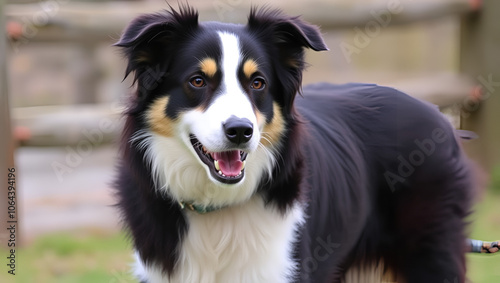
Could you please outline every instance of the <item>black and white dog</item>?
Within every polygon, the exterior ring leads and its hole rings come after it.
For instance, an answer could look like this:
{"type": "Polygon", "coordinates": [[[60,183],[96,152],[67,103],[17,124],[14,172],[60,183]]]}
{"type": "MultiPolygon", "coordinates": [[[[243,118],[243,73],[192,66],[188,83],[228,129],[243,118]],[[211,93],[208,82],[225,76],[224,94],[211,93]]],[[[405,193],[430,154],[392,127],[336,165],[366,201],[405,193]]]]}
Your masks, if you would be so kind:
{"type": "MultiPolygon", "coordinates": [[[[129,25],[116,45],[122,49],[128,61],[127,74],[134,73],[137,91],[127,111],[122,143],[122,157],[116,184],[121,212],[133,239],[137,259],[136,274],[142,282],[338,282],[346,280],[346,273],[363,273],[380,264],[398,275],[398,282],[465,282],[464,246],[465,218],[469,211],[473,180],[469,163],[462,151],[452,128],[437,108],[390,88],[364,84],[333,85],[324,83],[301,88],[305,48],[321,51],[327,49],[318,29],[296,17],[289,17],[270,9],[252,9],[246,25],[211,22],[198,23],[198,14],[193,8],[186,6],[161,13],[140,16],[129,25]]],[[[368,279],[353,279],[364,283],[368,279]]]]}

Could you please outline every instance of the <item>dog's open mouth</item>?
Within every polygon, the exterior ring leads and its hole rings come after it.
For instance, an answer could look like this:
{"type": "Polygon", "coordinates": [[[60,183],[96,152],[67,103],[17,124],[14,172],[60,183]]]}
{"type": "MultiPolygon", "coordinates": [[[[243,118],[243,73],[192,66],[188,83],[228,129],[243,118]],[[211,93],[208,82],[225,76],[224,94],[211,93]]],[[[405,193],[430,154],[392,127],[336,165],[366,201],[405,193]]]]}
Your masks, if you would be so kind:
{"type": "Polygon", "coordinates": [[[208,166],[211,174],[215,179],[223,183],[229,184],[233,184],[237,183],[243,179],[247,153],[240,150],[234,150],[219,152],[209,152],[194,135],[190,135],[190,140],[201,161],[208,166]]]}

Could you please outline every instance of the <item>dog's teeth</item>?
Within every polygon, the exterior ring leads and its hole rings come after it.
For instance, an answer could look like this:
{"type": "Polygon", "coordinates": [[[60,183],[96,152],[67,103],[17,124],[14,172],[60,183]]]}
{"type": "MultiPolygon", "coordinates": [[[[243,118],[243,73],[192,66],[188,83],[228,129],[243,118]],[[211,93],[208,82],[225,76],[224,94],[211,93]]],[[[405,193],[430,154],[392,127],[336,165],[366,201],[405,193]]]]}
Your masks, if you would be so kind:
{"type": "Polygon", "coordinates": [[[218,173],[221,175],[223,175],[222,171],[219,170],[218,173]]]}
{"type": "Polygon", "coordinates": [[[218,160],[214,160],[214,163],[216,170],[220,172],[220,169],[218,160]]]}
{"type": "Polygon", "coordinates": [[[243,170],[244,169],[246,165],[246,161],[244,161],[242,162],[242,166],[241,170],[243,170]]]}

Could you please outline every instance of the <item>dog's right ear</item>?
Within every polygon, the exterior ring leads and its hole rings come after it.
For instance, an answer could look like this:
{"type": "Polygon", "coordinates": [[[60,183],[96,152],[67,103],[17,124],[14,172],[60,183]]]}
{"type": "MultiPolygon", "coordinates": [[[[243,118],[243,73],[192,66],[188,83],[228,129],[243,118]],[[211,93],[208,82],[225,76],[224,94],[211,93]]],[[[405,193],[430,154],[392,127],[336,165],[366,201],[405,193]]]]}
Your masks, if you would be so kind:
{"type": "Polygon", "coordinates": [[[170,11],[166,11],[162,13],[151,14],[147,14],[140,16],[132,21],[124,31],[119,41],[114,46],[120,47],[128,61],[125,78],[132,72],[134,72],[134,83],[138,83],[138,95],[141,96],[144,89],[149,91],[158,84],[152,84],[150,79],[159,80],[167,74],[169,63],[173,55],[170,51],[182,35],[183,37],[198,26],[198,12],[194,9],[187,5],[180,7],[179,11],[175,11],[172,6],[170,11]]]}
{"type": "Polygon", "coordinates": [[[305,67],[304,54],[304,49],[309,48],[316,51],[323,51],[328,49],[321,35],[319,28],[300,19],[300,17],[293,17],[287,16],[280,11],[266,7],[258,9],[259,8],[253,7],[248,18],[248,28],[269,50],[272,60],[276,60],[274,67],[278,75],[278,80],[281,84],[279,92],[276,92],[276,98],[283,108],[285,113],[291,113],[293,106],[293,102],[297,93],[299,93],[302,83],[302,73],[305,67]]]}

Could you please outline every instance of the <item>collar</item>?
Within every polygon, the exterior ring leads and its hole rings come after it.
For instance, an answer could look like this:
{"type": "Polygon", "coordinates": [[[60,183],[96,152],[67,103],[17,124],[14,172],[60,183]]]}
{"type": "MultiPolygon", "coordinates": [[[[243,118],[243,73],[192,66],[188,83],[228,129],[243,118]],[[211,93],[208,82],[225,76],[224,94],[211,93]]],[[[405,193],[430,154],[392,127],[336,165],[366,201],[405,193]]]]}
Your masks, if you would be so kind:
{"type": "Polygon", "coordinates": [[[199,214],[204,214],[218,210],[219,210],[223,207],[213,206],[202,206],[196,205],[192,203],[182,202],[179,201],[178,203],[179,205],[182,210],[187,209],[198,213],[199,214]]]}

